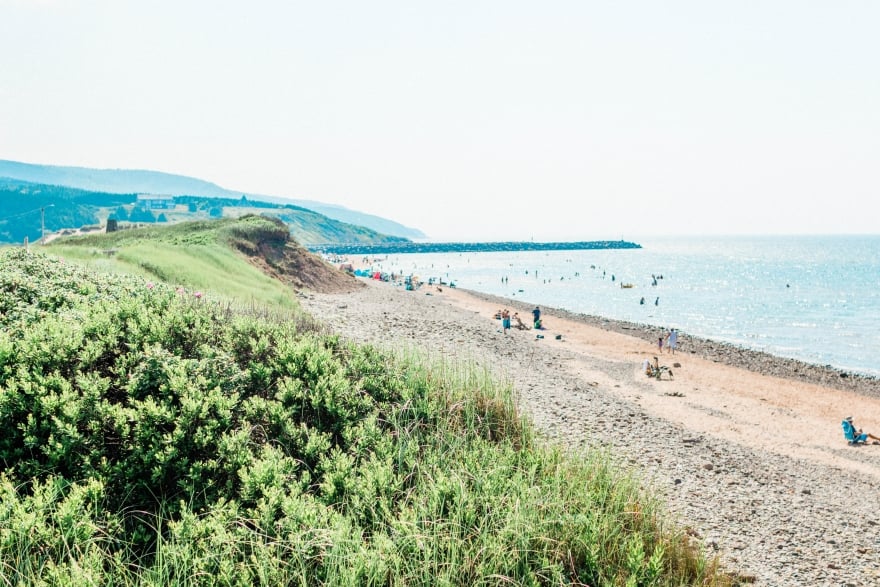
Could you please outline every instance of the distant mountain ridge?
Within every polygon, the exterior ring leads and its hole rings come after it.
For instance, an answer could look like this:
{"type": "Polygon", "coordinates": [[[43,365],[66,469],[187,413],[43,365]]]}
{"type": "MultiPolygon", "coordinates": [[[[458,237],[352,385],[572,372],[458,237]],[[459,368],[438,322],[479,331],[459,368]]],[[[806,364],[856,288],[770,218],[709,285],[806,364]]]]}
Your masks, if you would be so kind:
{"type": "Polygon", "coordinates": [[[0,178],[4,177],[42,184],[63,186],[97,192],[126,194],[141,193],[172,195],[188,195],[218,198],[241,198],[244,194],[248,199],[282,204],[291,204],[311,210],[332,219],[372,229],[382,234],[407,238],[426,238],[421,230],[405,226],[392,220],[334,205],[313,201],[230,190],[208,181],[192,177],[156,171],[132,169],[100,169],[80,167],[34,164],[0,159],[0,178]]]}

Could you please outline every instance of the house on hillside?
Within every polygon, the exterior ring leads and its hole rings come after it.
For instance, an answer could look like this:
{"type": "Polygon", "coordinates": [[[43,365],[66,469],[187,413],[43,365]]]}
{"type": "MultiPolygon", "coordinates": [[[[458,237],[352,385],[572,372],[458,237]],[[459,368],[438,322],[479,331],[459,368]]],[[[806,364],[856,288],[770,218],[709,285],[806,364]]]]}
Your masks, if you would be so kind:
{"type": "Polygon", "coordinates": [[[136,204],[143,208],[152,210],[159,209],[172,209],[175,207],[174,198],[171,196],[165,195],[143,194],[138,194],[136,204]]]}

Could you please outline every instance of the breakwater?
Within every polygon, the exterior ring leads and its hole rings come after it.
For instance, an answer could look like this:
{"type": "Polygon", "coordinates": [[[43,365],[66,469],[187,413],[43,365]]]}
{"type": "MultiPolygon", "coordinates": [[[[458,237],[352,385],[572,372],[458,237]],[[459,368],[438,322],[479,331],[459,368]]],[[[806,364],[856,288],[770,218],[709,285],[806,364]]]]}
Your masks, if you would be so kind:
{"type": "Polygon", "coordinates": [[[616,249],[640,249],[641,245],[631,242],[619,240],[615,241],[542,242],[450,242],[444,243],[422,242],[353,243],[335,243],[307,245],[308,250],[318,253],[330,253],[340,255],[367,255],[417,253],[496,252],[549,251],[616,249]]]}

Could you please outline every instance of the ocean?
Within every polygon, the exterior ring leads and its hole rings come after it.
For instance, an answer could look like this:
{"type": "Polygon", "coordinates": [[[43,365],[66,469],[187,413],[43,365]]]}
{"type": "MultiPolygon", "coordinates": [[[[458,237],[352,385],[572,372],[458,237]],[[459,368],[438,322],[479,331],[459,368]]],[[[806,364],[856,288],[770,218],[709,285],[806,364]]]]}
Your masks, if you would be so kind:
{"type": "Polygon", "coordinates": [[[372,264],[377,270],[418,276],[422,282],[432,278],[463,288],[564,310],[680,330],[684,333],[856,373],[880,376],[880,236],[784,236],[780,237],[679,237],[630,239],[642,245],[642,249],[495,253],[444,253],[394,254],[372,264]]]}

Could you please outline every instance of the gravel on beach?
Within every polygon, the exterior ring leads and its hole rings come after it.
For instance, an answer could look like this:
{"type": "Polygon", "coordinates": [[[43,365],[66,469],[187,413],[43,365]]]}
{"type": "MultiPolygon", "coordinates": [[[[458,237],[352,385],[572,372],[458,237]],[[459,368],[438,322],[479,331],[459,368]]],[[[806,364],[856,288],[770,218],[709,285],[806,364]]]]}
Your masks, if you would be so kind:
{"type": "MultiPolygon", "coordinates": [[[[418,348],[431,356],[472,361],[489,369],[497,378],[512,383],[522,410],[529,415],[542,436],[575,452],[590,447],[606,447],[622,465],[632,468],[666,505],[673,519],[704,545],[708,552],[719,556],[725,568],[758,585],[880,585],[880,457],[880,447],[850,447],[843,440],[824,460],[789,457],[782,451],[768,451],[730,441],[653,414],[633,398],[652,390],[633,364],[574,351],[552,340],[537,340],[532,332],[501,333],[499,324],[475,312],[446,302],[440,294],[422,290],[408,291],[388,283],[368,282],[367,286],[350,293],[323,294],[300,292],[300,302],[315,318],[348,339],[388,348],[418,348]],[[834,466],[834,458],[854,465],[848,467],[834,466]],[[869,473],[861,474],[852,467],[862,466],[869,473]],[[586,378],[582,373],[601,374],[586,378]]],[[[679,339],[681,357],[694,356],[758,373],[850,391],[871,399],[880,397],[878,380],[684,335],[679,339]]],[[[562,318],[654,342],[660,329],[543,308],[543,316],[562,318]]],[[[473,298],[528,313],[533,306],[468,291],[473,298]]]]}

